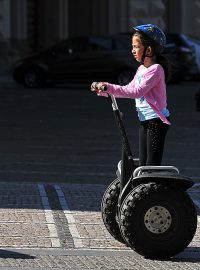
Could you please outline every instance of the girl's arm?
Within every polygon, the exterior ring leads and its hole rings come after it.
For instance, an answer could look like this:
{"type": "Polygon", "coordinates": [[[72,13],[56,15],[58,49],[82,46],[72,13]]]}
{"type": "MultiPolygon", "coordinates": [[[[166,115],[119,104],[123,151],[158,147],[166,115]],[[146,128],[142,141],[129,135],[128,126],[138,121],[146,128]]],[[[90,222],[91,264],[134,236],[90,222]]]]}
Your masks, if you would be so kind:
{"type": "Polygon", "coordinates": [[[126,98],[131,98],[133,99],[138,98],[144,95],[154,87],[159,81],[163,73],[164,76],[163,69],[158,65],[153,65],[151,69],[151,66],[144,75],[140,83],[141,84],[136,83],[136,75],[134,78],[130,83],[125,86],[122,86],[114,84],[107,83],[107,90],[106,93],[104,92],[99,92],[98,95],[103,96],[107,96],[107,93],[110,93],[117,97],[126,98]]]}

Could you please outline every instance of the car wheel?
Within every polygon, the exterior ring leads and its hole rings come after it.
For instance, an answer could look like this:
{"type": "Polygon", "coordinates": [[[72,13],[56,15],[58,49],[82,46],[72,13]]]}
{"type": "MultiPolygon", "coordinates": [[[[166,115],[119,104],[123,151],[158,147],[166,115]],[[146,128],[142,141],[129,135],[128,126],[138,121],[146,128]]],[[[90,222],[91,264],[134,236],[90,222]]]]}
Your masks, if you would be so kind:
{"type": "Polygon", "coordinates": [[[26,70],[23,77],[23,82],[26,87],[31,88],[40,87],[44,85],[44,73],[40,70],[36,68],[32,68],[27,70],[26,70]]]}
{"type": "Polygon", "coordinates": [[[125,69],[125,70],[120,71],[117,77],[118,84],[121,85],[125,85],[127,84],[133,79],[134,75],[134,74],[133,70],[129,69],[125,69]]]}
{"type": "Polygon", "coordinates": [[[163,184],[153,183],[146,184],[142,184],[131,191],[124,200],[121,208],[119,221],[121,226],[121,232],[128,245],[138,253],[147,258],[156,259],[165,259],[173,256],[185,249],[192,240],[196,230],[197,224],[197,215],[195,207],[192,201],[185,191],[178,187],[174,187],[163,184]]]}

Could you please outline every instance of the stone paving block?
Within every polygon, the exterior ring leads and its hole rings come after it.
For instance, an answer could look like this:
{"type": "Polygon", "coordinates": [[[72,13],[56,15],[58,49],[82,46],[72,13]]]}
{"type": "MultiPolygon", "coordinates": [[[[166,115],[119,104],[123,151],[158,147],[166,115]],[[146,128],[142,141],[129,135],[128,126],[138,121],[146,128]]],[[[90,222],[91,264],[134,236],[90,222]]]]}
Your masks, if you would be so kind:
{"type": "Polygon", "coordinates": [[[131,249],[127,247],[123,244],[117,241],[112,238],[108,239],[110,238],[105,239],[107,238],[98,239],[92,238],[91,239],[83,238],[82,241],[84,248],[89,249],[98,249],[119,250],[129,250],[131,249]]]}
{"type": "MultiPolygon", "coordinates": [[[[125,250],[131,250],[123,244],[115,240],[108,232],[103,223],[100,210],[101,200],[106,186],[102,185],[97,185],[63,184],[57,185],[57,194],[54,185],[47,186],[40,184],[39,186],[35,185],[24,185],[27,194],[20,194],[20,184],[14,186],[19,193],[20,199],[16,200],[18,194],[11,187],[11,193],[6,189],[5,184],[1,184],[1,189],[5,196],[10,199],[10,204],[7,203],[6,207],[0,209],[0,243],[2,247],[25,247],[32,248],[34,247],[72,249],[86,249],[125,250]],[[28,201],[30,202],[29,207],[25,207],[28,201]],[[56,199],[56,193],[59,197],[56,199]]],[[[200,232],[200,220],[198,220],[198,226],[197,233],[189,247],[199,247],[200,232]]],[[[189,194],[194,199],[199,199],[199,186],[195,188],[190,189],[189,194]]]]}
{"type": "Polygon", "coordinates": [[[9,247],[24,248],[51,248],[52,246],[52,242],[50,238],[40,237],[33,237],[25,235],[23,237],[21,236],[8,236],[10,237],[4,236],[0,236],[0,240],[1,248],[9,247]]]}
{"type": "Polygon", "coordinates": [[[100,212],[91,212],[87,211],[81,212],[82,211],[77,211],[75,212],[71,212],[73,215],[76,223],[80,224],[84,223],[82,224],[99,224],[103,225],[103,222],[102,217],[100,212]]]}
{"type": "Polygon", "coordinates": [[[14,223],[8,222],[10,223],[1,223],[0,226],[0,236],[4,236],[5,235],[9,237],[23,236],[38,237],[48,237],[49,235],[49,230],[46,224],[32,223],[14,223]]]}
{"type": "Polygon", "coordinates": [[[0,201],[1,205],[0,214],[0,243],[1,247],[16,247],[20,248],[25,247],[34,248],[42,247],[47,248],[56,247],[60,247],[59,241],[55,225],[50,211],[46,210],[42,200],[41,193],[37,184],[23,183],[6,183],[2,182],[0,185],[0,201]]]}
{"type": "Polygon", "coordinates": [[[77,229],[81,237],[85,238],[94,239],[102,239],[108,238],[108,236],[105,230],[105,226],[104,225],[94,224],[77,224],[77,229]]]}
{"type": "Polygon", "coordinates": [[[4,194],[17,195],[15,194],[34,195],[39,195],[39,192],[36,184],[25,182],[20,182],[22,183],[16,182],[1,182],[0,185],[0,193],[4,194]]]}
{"type": "Polygon", "coordinates": [[[16,182],[9,183],[1,182],[0,185],[0,203],[1,207],[6,208],[24,209],[22,208],[30,209],[43,209],[42,203],[37,186],[37,185],[29,183],[14,183],[16,182]]]}
{"type": "Polygon", "coordinates": [[[67,199],[67,203],[71,211],[80,211],[78,210],[85,211],[100,211],[102,197],[105,189],[105,186],[101,185],[94,185],[88,184],[84,185],[76,184],[60,184],[61,188],[64,194],[67,199]]]}
{"type": "Polygon", "coordinates": [[[0,225],[1,223],[14,222],[12,223],[17,222],[21,223],[22,222],[26,222],[31,223],[29,222],[36,223],[45,223],[46,221],[45,214],[44,216],[44,211],[40,210],[28,209],[15,209],[9,208],[11,209],[1,208],[0,211],[0,225]]]}

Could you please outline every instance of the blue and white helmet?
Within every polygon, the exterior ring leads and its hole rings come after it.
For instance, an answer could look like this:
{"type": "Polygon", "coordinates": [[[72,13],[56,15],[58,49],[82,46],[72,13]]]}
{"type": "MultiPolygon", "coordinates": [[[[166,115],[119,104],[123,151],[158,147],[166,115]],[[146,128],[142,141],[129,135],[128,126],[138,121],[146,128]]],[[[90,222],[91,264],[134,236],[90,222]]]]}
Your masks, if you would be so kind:
{"type": "Polygon", "coordinates": [[[162,30],[158,27],[156,25],[150,24],[143,24],[145,25],[141,25],[133,27],[135,31],[143,32],[143,33],[156,43],[162,48],[164,48],[166,44],[166,37],[162,30]]]}

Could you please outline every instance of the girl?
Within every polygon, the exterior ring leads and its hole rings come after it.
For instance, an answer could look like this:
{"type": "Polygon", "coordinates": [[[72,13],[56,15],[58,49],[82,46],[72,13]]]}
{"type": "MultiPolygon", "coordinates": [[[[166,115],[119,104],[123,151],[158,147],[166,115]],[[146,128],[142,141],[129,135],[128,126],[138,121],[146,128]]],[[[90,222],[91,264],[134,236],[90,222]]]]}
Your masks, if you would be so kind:
{"type": "Polygon", "coordinates": [[[96,91],[100,96],[107,96],[106,93],[110,93],[117,97],[135,99],[136,108],[140,122],[139,137],[139,154],[140,166],[151,165],[161,165],[166,134],[170,124],[169,119],[170,112],[167,108],[166,87],[166,82],[169,78],[169,65],[167,59],[161,54],[166,44],[166,37],[162,30],[156,26],[151,24],[147,24],[145,25],[141,25],[134,27],[134,31],[132,39],[132,52],[135,59],[141,64],[138,69],[132,81],[128,85],[123,86],[102,82],[92,84],[91,87],[92,91],[96,91]]]}

